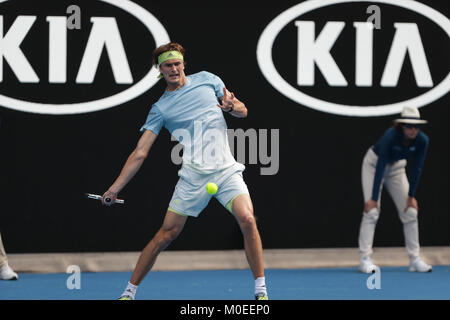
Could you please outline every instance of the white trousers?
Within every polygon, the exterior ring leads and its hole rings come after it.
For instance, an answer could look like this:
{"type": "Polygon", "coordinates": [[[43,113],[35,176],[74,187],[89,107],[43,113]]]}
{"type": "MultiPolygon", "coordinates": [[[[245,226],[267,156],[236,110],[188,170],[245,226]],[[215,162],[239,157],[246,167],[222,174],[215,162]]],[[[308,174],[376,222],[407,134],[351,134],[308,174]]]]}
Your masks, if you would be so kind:
{"type": "MultiPolygon", "coordinates": [[[[381,192],[384,185],[392,198],[397,209],[399,217],[403,225],[403,229],[406,249],[409,257],[412,260],[419,256],[419,251],[420,247],[419,242],[417,210],[411,207],[405,211],[409,189],[409,183],[407,178],[405,169],[407,162],[406,160],[400,160],[394,163],[386,165],[381,182],[379,194],[378,207],[363,213],[359,234],[359,250],[361,258],[365,257],[369,257],[372,253],[373,242],[375,230],[381,207],[381,192]]],[[[364,199],[365,203],[371,198],[376,167],[378,157],[370,147],[364,158],[362,166],[362,184],[364,199]]]]}

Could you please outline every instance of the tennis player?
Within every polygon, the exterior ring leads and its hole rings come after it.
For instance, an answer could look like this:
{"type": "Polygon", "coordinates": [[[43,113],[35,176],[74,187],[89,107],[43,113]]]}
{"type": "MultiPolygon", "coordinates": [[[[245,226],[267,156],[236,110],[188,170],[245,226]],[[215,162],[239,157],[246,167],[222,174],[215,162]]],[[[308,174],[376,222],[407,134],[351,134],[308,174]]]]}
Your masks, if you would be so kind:
{"type": "Polygon", "coordinates": [[[179,43],[170,43],[154,49],[153,62],[166,82],[167,88],[158,101],[154,103],[141,130],[143,133],[136,147],[127,160],[119,176],[103,196],[103,205],[106,197],[114,199],[141,167],[162,127],[166,128],[183,146],[183,164],[179,173],[179,179],[168,207],[162,226],[142,252],[129,282],[120,299],[127,300],[134,299],[138,286],[153,266],[158,255],[162,251],[180,234],[188,217],[197,217],[213,196],[206,192],[206,184],[213,181],[219,188],[214,196],[236,219],[243,234],[246,256],[255,280],[255,299],[260,300],[268,300],[263,265],[262,244],[254,216],[252,202],[242,174],[246,166],[236,162],[230,151],[227,135],[227,127],[223,112],[242,119],[247,116],[246,106],[227,90],[221,79],[215,75],[205,71],[186,76],[185,72],[184,49],[179,43]]]}
{"type": "Polygon", "coordinates": [[[380,197],[383,185],[386,187],[394,202],[400,219],[403,224],[404,239],[410,262],[409,271],[424,272],[432,272],[432,267],[423,261],[419,256],[418,203],[415,197],[428,147],[429,139],[420,129],[427,121],[420,118],[420,114],[416,107],[405,107],[402,112],[401,118],[394,120],[394,126],[388,129],[375,145],[369,148],[364,158],[362,168],[362,184],[365,203],[362,221],[360,226],[359,239],[360,263],[359,270],[364,273],[374,273],[377,267],[371,259],[372,250],[375,228],[380,212],[380,197]],[[405,168],[408,160],[412,160],[408,179],[405,168]]]}

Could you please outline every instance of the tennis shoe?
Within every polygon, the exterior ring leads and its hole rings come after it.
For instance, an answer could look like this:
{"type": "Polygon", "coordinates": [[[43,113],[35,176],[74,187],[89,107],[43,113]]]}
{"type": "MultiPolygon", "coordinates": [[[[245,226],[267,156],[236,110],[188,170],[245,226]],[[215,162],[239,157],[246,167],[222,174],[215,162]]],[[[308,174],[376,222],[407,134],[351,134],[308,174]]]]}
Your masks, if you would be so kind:
{"type": "Polygon", "coordinates": [[[375,273],[377,268],[378,268],[373,262],[370,257],[366,257],[361,259],[359,269],[360,272],[369,274],[371,273],[375,273]]]}
{"type": "Polygon", "coordinates": [[[133,297],[129,295],[123,295],[119,297],[118,300],[134,300],[134,297],[133,297]]]}
{"type": "Polygon", "coordinates": [[[0,269],[0,280],[18,280],[18,276],[7,263],[0,269]]]}
{"type": "Polygon", "coordinates": [[[432,266],[426,263],[419,257],[418,257],[412,261],[411,262],[409,267],[409,271],[412,272],[431,272],[432,270],[432,266]]]}
{"type": "Polygon", "coordinates": [[[262,292],[255,295],[255,300],[269,300],[269,299],[266,293],[262,292]]]}

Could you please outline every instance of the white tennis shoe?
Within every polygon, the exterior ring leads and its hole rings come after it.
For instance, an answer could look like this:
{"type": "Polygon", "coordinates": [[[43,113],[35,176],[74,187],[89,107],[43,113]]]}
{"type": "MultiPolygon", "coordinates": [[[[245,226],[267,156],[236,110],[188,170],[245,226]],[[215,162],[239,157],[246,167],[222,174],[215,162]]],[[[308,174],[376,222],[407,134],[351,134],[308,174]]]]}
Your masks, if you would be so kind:
{"type": "Polygon", "coordinates": [[[426,263],[419,257],[417,257],[417,258],[410,262],[409,271],[412,272],[431,272],[432,270],[432,266],[426,263]]]}
{"type": "Polygon", "coordinates": [[[18,277],[17,273],[14,272],[10,266],[6,263],[0,270],[0,280],[17,280],[18,278],[18,277]]]}
{"type": "Polygon", "coordinates": [[[365,257],[360,260],[360,265],[358,270],[363,273],[368,273],[366,274],[375,273],[377,268],[378,268],[373,262],[370,257],[365,257]]]}

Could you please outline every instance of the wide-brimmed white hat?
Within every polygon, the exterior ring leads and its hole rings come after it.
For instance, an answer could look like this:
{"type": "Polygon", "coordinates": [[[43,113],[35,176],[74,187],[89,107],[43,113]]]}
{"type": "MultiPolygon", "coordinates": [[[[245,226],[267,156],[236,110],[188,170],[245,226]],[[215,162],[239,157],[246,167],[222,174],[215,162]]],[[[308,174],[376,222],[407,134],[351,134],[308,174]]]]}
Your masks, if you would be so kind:
{"type": "Polygon", "coordinates": [[[429,122],[420,118],[420,114],[417,108],[408,106],[403,108],[400,118],[394,120],[395,123],[417,124],[424,124],[429,122]]]}

